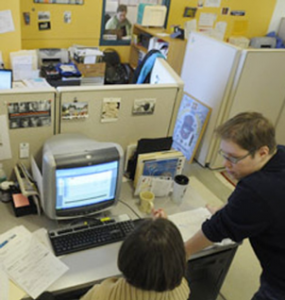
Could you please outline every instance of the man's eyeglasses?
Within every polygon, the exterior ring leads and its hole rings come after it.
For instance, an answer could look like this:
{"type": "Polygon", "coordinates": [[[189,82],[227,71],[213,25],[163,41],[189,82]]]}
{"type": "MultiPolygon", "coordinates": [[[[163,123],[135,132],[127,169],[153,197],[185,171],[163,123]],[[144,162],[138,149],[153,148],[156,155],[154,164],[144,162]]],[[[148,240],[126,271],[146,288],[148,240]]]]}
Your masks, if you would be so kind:
{"type": "Polygon", "coordinates": [[[244,159],[250,155],[255,151],[253,150],[249,151],[246,155],[240,157],[236,157],[230,156],[227,154],[221,149],[218,151],[219,155],[220,155],[225,159],[233,164],[237,164],[240,161],[244,159]]]}

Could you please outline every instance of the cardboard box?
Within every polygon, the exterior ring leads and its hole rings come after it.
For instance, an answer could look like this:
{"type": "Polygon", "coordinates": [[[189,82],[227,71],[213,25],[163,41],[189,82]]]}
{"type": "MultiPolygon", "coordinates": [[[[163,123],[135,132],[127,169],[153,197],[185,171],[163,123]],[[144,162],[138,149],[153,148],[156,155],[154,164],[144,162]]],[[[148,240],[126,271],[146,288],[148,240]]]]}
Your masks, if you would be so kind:
{"type": "Polygon", "coordinates": [[[106,65],[105,63],[87,64],[79,63],[75,63],[79,71],[81,72],[83,78],[84,77],[103,77],[104,79],[106,65]]]}

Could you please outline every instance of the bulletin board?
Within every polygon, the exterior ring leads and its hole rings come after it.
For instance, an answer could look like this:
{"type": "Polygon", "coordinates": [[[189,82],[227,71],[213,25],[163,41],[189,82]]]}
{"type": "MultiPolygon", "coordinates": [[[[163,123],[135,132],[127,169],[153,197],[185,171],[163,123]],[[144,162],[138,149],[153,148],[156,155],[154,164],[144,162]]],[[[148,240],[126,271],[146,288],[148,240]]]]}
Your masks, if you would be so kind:
{"type": "Polygon", "coordinates": [[[69,4],[82,5],[84,2],[84,0],[34,0],[34,3],[38,3],[51,4],[69,4]]]}
{"type": "Polygon", "coordinates": [[[205,129],[211,113],[211,108],[187,93],[184,93],[177,116],[176,122],[173,135],[173,142],[172,147],[176,150],[181,151],[184,155],[189,163],[191,163],[194,157],[196,151],[205,129]]]}

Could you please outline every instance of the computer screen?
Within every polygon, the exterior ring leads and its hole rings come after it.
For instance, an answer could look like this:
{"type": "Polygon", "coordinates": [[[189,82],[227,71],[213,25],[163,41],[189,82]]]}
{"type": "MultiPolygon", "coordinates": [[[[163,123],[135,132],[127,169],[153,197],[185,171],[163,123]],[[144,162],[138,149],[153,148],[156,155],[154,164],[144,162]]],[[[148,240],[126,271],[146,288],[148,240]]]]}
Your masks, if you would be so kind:
{"type": "Polygon", "coordinates": [[[86,208],[95,204],[104,203],[111,201],[115,198],[118,170],[119,165],[118,161],[113,161],[111,162],[103,163],[96,165],[83,167],[63,169],[56,170],[56,206],[57,214],[65,210],[74,209],[84,207],[86,208]]]}
{"type": "Polygon", "coordinates": [[[123,162],[123,151],[119,144],[98,142],[78,134],[59,134],[46,141],[43,151],[42,176],[43,191],[41,199],[44,212],[50,219],[63,219],[80,217],[98,213],[116,204],[119,198],[122,180],[123,162]]]}
{"type": "Polygon", "coordinates": [[[6,69],[0,69],[0,89],[11,89],[12,87],[12,70],[6,69]]]}

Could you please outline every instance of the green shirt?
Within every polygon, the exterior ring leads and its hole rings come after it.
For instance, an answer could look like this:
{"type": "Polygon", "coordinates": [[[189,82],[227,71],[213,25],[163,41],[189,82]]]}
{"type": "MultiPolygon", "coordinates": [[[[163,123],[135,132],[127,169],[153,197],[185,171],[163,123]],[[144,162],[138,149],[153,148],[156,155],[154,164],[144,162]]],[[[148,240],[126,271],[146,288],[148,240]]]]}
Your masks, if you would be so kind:
{"type": "Polygon", "coordinates": [[[126,18],[123,22],[119,22],[119,21],[116,16],[113,16],[112,18],[108,20],[105,26],[105,29],[108,30],[121,29],[125,27],[126,29],[126,35],[129,36],[131,35],[131,28],[132,26],[130,22],[126,18]]]}

